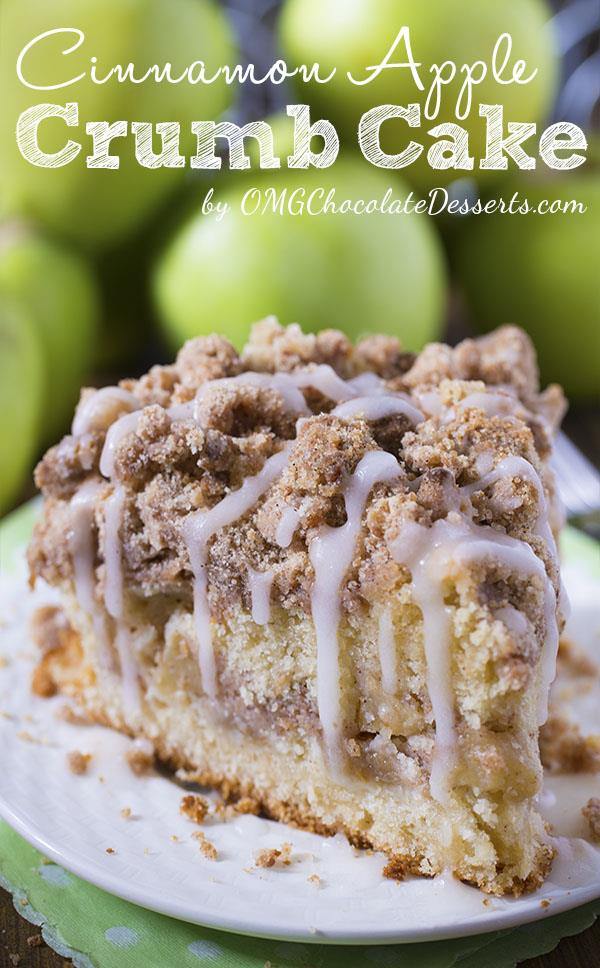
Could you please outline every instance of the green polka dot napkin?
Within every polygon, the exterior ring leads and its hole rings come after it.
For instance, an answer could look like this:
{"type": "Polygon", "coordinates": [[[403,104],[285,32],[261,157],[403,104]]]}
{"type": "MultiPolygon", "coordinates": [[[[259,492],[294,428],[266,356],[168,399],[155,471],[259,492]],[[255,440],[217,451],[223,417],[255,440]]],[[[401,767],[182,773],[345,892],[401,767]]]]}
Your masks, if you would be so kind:
{"type": "MultiPolygon", "coordinates": [[[[0,884],[12,893],[17,911],[32,923],[41,926],[45,940],[58,954],[72,959],[77,968],[253,968],[433,968],[510,968],[523,960],[552,950],[563,936],[577,934],[592,924],[600,912],[600,899],[575,910],[524,927],[486,935],[424,944],[355,947],[318,945],[269,941],[227,934],[170,919],[114,897],[49,862],[4,823],[0,821],[0,884]]],[[[10,516],[0,526],[0,552],[3,568],[15,549],[26,542],[35,512],[35,503],[10,516]]],[[[568,539],[574,553],[589,556],[589,544],[572,533],[568,539]]]]}

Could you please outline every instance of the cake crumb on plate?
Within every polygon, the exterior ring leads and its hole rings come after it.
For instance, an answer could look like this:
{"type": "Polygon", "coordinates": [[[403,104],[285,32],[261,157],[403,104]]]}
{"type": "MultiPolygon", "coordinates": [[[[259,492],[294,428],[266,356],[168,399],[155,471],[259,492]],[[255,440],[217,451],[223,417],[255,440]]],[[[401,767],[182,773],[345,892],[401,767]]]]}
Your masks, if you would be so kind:
{"type": "Polygon", "coordinates": [[[218,852],[215,846],[206,836],[202,831],[195,831],[192,835],[193,839],[197,840],[200,848],[200,850],[204,857],[210,860],[217,860],[218,856],[218,852]]]}
{"type": "Polygon", "coordinates": [[[202,824],[207,816],[209,808],[209,802],[201,795],[188,794],[181,799],[180,806],[180,813],[196,824],[202,824]]]}
{"type": "Polygon", "coordinates": [[[73,750],[67,754],[67,761],[70,772],[76,775],[81,775],[86,774],[92,758],[91,754],[82,752],[78,750],[73,750]]]}

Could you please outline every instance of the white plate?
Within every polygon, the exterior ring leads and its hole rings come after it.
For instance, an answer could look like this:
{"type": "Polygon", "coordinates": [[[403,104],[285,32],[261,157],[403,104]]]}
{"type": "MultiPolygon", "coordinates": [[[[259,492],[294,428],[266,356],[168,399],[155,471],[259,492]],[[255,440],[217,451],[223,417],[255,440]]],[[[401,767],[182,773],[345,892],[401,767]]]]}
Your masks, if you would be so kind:
{"type": "MultiPolygon", "coordinates": [[[[341,836],[329,840],[250,815],[202,828],[220,852],[216,862],[204,858],[191,835],[197,828],[178,813],[183,789],[159,774],[135,777],[124,763],[124,753],[132,741],[101,727],[74,726],[56,718],[62,699],[41,700],[30,694],[29,681],[36,654],[28,638],[27,620],[34,606],[53,597],[48,589],[27,593],[24,570],[0,583],[0,655],[12,657],[0,671],[0,814],[25,838],[55,862],[109,892],[147,908],[194,923],[267,938],[338,943],[365,944],[435,940],[509,928],[573,908],[600,895],[600,851],[579,837],[585,831],[579,808],[591,795],[600,793],[598,777],[581,777],[575,782],[560,783],[543,798],[562,837],[556,838],[559,854],[550,877],[540,891],[519,899],[489,898],[451,878],[413,879],[400,883],[382,878],[383,856],[354,851],[341,836]],[[259,849],[281,846],[286,840],[292,844],[292,864],[282,869],[257,869],[253,857],[259,849]],[[66,754],[76,749],[94,755],[87,775],[77,777],[67,769],[66,754]],[[123,807],[131,808],[133,819],[121,817],[123,807]]],[[[573,624],[591,641],[600,625],[600,612],[589,577],[580,571],[567,577],[574,602],[573,624]]],[[[588,703],[596,717],[600,703],[588,703]]]]}

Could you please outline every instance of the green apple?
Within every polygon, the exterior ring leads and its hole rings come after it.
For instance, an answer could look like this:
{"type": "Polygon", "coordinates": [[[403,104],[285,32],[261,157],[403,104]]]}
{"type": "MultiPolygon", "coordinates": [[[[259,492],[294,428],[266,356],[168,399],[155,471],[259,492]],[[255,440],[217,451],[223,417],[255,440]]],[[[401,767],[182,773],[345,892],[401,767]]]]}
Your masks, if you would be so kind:
{"type": "Polygon", "coordinates": [[[64,430],[78,396],[79,389],[90,364],[98,333],[99,299],[95,280],[86,261],[80,256],[22,223],[8,222],[0,225],[0,303],[8,301],[23,311],[34,326],[41,346],[44,364],[42,434],[46,442],[52,440],[64,430]]]}
{"type": "Polygon", "coordinates": [[[84,128],[90,121],[180,121],[182,128],[182,150],[193,146],[190,121],[217,117],[229,103],[233,90],[220,81],[212,85],[117,82],[114,78],[103,84],[93,84],[89,76],[92,56],[101,77],[116,65],[134,63],[137,77],[152,66],[172,62],[174,77],[196,60],[205,60],[208,72],[236,60],[228,22],[213,0],[5,0],[0,4],[0,86],[3,92],[0,128],[0,162],[4,202],[9,212],[30,216],[66,236],[93,248],[112,243],[131,233],[186,177],[186,168],[149,170],[136,163],[132,135],[112,141],[111,152],[120,156],[119,170],[86,168],[85,160],[92,144],[84,128]],[[70,164],[55,169],[36,167],[21,157],[14,134],[18,116],[28,107],[47,102],[59,104],[78,103],[79,127],[69,129],[61,119],[46,120],[40,128],[40,142],[46,152],[61,150],[69,136],[84,147],[70,164]],[[31,83],[42,85],[60,84],[84,75],[78,82],[53,90],[31,90],[18,80],[15,67],[20,52],[31,40],[46,31],[69,27],[83,31],[86,40],[74,51],[62,53],[77,42],[76,34],[52,34],[31,48],[23,62],[23,76],[31,83]]]}
{"type": "Polygon", "coordinates": [[[600,236],[600,169],[591,168],[553,176],[512,179],[494,192],[508,202],[516,191],[534,207],[542,200],[576,200],[588,207],[584,214],[500,214],[476,216],[460,220],[455,228],[452,259],[465,294],[474,326],[482,332],[504,322],[513,322],[526,329],[536,345],[543,382],[558,381],[572,398],[591,399],[600,393],[600,292],[598,282],[598,240],[600,236]]]}
{"type": "MultiPolygon", "coordinates": [[[[220,221],[213,215],[198,214],[187,223],[168,246],[156,269],[155,291],[158,309],[172,346],[178,346],[188,337],[218,330],[239,346],[243,344],[253,321],[274,313],[283,324],[298,322],[306,329],[337,327],[354,337],[373,330],[397,335],[408,348],[416,349],[440,334],[445,305],[445,268],[436,229],[426,215],[346,214],[241,214],[240,203],[244,191],[238,184],[227,193],[215,193],[214,201],[227,202],[231,208],[220,221]]],[[[390,183],[387,176],[356,161],[340,161],[328,171],[276,172],[270,180],[260,179],[257,188],[264,192],[269,189],[292,191],[336,188],[336,199],[382,199],[390,183]]],[[[403,198],[409,193],[406,186],[395,184],[394,191],[403,198]]]]}
{"type": "Polygon", "coordinates": [[[34,456],[37,445],[43,392],[43,370],[42,353],[35,326],[25,311],[8,300],[0,299],[0,411],[2,415],[0,422],[0,514],[5,513],[17,496],[34,456]]]}
{"type": "MultiPolygon", "coordinates": [[[[409,26],[412,52],[426,90],[431,83],[430,66],[454,60],[458,69],[479,60],[490,61],[495,42],[505,31],[513,35],[513,60],[524,59],[529,67],[526,73],[537,69],[537,76],[528,84],[499,85],[490,74],[474,89],[474,107],[465,121],[456,119],[453,108],[465,75],[460,73],[443,91],[442,109],[435,121],[423,120],[421,129],[411,129],[402,121],[388,121],[381,129],[382,147],[390,153],[401,151],[413,138],[428,147],[436,141],[425,133],[435,124],[454,120],[468,130],[470,152],[476,160],[485,153],[485,123],[478,113],[478,103],[503,104],[506,121],[543,121],[552,104],[557,75],[557,56],[547,22],[552,12],[543,0],[351,0],[286,0],[280,23],[280,37],[289,66],[319,62],[321,78],[335,68],[337,73],[329,83],[296,83],[296,98],[312,103],[316,115],[330,118],[346,136],[355,139],[360,115],[377,105],[418,103],[423,107],[428,91],[418,91],[409,69],[385,69],[370,84],[354,85],[346,77],[349,70],[356,79],[366,79],[368,66],[381,64],[402,26],[409,26]]],[[[422,189],[446,183],[457,177],[456,172],[432,170],[424,156],[401,172],[422,189]]],[[[402,46],[391,62],[405,59],[402,46]]],[[[476,177],[490,177],[495,173],[474,171],[476,177]]]]}

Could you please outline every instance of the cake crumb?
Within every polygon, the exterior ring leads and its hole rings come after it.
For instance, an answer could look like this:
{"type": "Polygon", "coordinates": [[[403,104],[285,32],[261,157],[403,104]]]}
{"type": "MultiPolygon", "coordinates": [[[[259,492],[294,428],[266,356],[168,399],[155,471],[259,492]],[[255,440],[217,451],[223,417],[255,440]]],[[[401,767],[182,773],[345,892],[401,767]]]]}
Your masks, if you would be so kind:
{"type": "Polygon", "coordinates": [[[389,858],[383,869],[383,876],[390,879],[399,880],[397,881],[404,880],[408,872],[408,868],[406,862],[402,856],[398,855],[392,855],[389,858]]]}
{"type": "Polygon", "coordinates": [[[288,866],[291,864],[291,854],[292,846],[290,842],[285,842],[278,848],[264,849],[258,852],[255,856],[255,867],[266,868],[288,866]]]}
{"type": "Polygon", "coordinates": [[[17,737],[25,742],[33,743],[37,742],[36,738],[27,730],[22,730],[17,733],[17,737]]]}
{"type": "Polygon", "coordinates": [[[544,909],[547,909],[550,905],[550,900],[546,899],[542,899],[540,902],[540,907],[544,909]]]}
{"type": "Polygon", "coordinates": [[[209,808],[208,802],[204,796],[189,794],[182,798],[180,805],[180,813],[196,824],[202,824],[207,816],[209,808]]]}
{"type": "Polygon", "coordinates": [[[120,812],[120,816],[124,819],[130,819],[132,816],[132,811],[130,807],[127,806],[122,808],[120,812]]]}
{"type": "Polygon", "coordinates": [[[59,709],[56,714],[56,718],[73,725],[90,725],[90,720],[80,711],[79,711],[70,705],[65,703],[59,709]]]}
{"type": "Polygon", "coordinates": [[[573,676],[595,678],[600,675],[600,668],[587,654],[582,648],[578,646],[571,640],[565,637],[561,637],[559,647],[558,660],[573,676]]]}
{"type": "Polygon", "coordinates": [[[600,798],[591,798],[582,809],[582,814],[588,823],[592,840],[596,842],[600,843],[600,798]]]}
{"type": "Polygon", "coordinates": [[[171,842],[178,843],[180,842],[180,838],[176,835],[175,834],[171,834],[170,837],[171,842]]]}
{"type": "Polygon", "coordinates": [[[26,943],[29,948],[33,948],[41,946],[43,942],[42,936],[38,934],[34,934],[27,937],[26,939],[26,943]]]}
{"type": "Polygon", "coordinates": [[[228,803],[221,799],[214,807],[214,813],[220,820],[229,820],[238,815],[247,815],[245,814],[258,815],[260,812],[260,801],[248,796],[244,796],[235,801],[228,803]]]}
{"type": "Polygon", "coordinates": [[[108,854],[116,854],[116,850],[114,848],[110,847],[109,847],[104,851],[108,854]]]}
{"type": "Polygon", "coordinates": [[[195,831],[192,835],[193,839],[198,841],[200,850],[205,858],[215,861],[218,857],[218,852],[215,846],[206,836],[202,831],[195,831]]]}
{"type": "Polygon", "coordinates": [[[9,663],[8,659],[5,655],[1,654],[0,655],[0,669],[8,667],[9,663]]]}
{"type": "Polygon", "coordinates": [[[144,774],[151,770],[154,764],[154,750],[151,744],[145,740],[135,740],[131,747],[125,752],[125,758],[129,766],[133,773],[139,776],[144,774]]]}
{"type": "Polygon", "coordinates": [[[56,695],[58,691],[58,687],[51,673],[42,660],[35,668],[31,677],[31,690],[33,694],[41,698],[50,698],[56,695]]]}
{"type": "Polygon", "coordinates": [[[17,953],[8,953],[8,957],[11,964],[15,968],[21,963],[21,956],[17,953]]]}
{"type": "Polygon", "coordinates": [[[543,766],[551,773],[600,773],[600,736],[584,736],[576,723],[561,715],[551,715],[540,732],[540,749],[543,766]]]}
{"type": "Polygon", "coordinates": [[[487,907],[491,906],[491,900],[487,897],[482,900],[482,904],[487,907]]]}
{"type": "Polygon", "coordinates": [[[92,758],[91,754],[87,753],[83,753],[78,750],[74,750],[67,754],[67,761],[69,769],[74,775],[82,775],[86,773],[92,758]]]}
{"type": "Polygon", "coordinates": [[[249,815],[258,815],[260,811],[260,805],[259,801],[251,797],[245,796],[230,805],[236,814],[249,815]]]}
{"type": "Polygon", "coordinates": [[[318,874],[312,873],[307,879],[309,883],[313,884],[315,887],[320,888],[322,884],[322,880],[318,874]]]}

